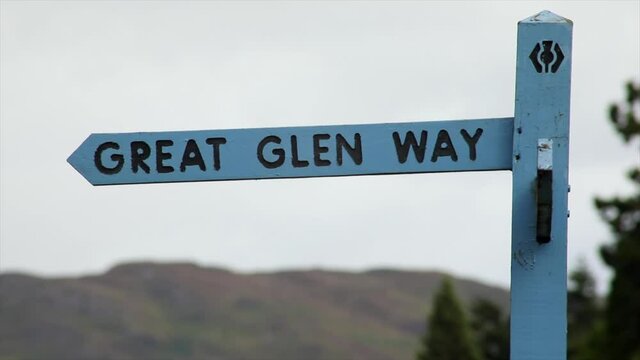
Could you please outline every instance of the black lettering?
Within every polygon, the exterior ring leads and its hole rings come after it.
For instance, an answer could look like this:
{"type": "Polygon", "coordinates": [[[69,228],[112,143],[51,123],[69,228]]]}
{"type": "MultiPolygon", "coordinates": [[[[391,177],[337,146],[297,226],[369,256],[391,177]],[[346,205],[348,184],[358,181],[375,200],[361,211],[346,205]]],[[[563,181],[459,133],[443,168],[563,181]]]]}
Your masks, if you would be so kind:
{"type": "Polygon", "coordinates": [[[298,155],[298,150],[297,137],[293,134],[290,139],[291,141],[292,163],[293,167],[305,167],[309,166],[309,162],[305,160],[299,160],[298,155]]]}
{"type": "Polygon", "coordinates": [[[436,142],[433,153],[431,159],[432,162],[436,162],[439,157],[445,156],[449,156],[454,161],[458,160],[457,154],[449,136],[448,132],[445,130],[440,130],[438,134],[436,142]]]}
{"type": "Polygon", "coordinates": [[[352,147],[341,134],[338,133],[336,136],[336,141],[337,161],[338,165],[342,165],[343,161],[343,149],[345,149],[353,161],[356,165],[360,165],[362,162],[362,150],[361,137],[359,133],[356,133],[354,136],[355,145],[352,147]]]}
{"type": "Polygon", "coordinates": [[[483,128],[478,128],[475,132],[475,134],[471,137],[468,132],[464,129],[463,128],[460,132],[463,137],[469,148],[469,156],[470,160],[475,161],[477,156],[476,147],[478,141],[483,132],[483,128]]]}
{"type": "Polygon", "coordinates": [[[116,165],[110,168],[105,166],[102,161],[102,153],[107,149],[112,149],[119,150],[120,146],[114,142],[106,142],[100,145],[99,145],[94,154],[94,163],[96,167],[101,173],[109,175],[113,174],[117,174],[122,168],[124,164],[124,158],[122,154],[113,154],[110,156],[111,160],[115,161],[116,165]]]}
{"type": "Polygon", "coordinates": [[[171,153],[167,153],[163,152],[163,147],[168,146],[172,146],[174,141],[168,140],[157,140],[156,143],[156,169],[158,173],[169,173],[174,171],[174,168],[172,166],[164,165],[163,161],[166,160],[171,159],[172,155],[171,153]]]}
{"type": "Polygon", "coordinates": [[[220,145],[225,144],[226,144],[226,139],[222,137],[218,137],[220,138],[207,138],[206,141],[207,144],[212,145],[213,149],[213,166],[216,171],[218,171],[219,170],[221,166],[220,161],[220,145]]]}
{"type": "Polygon", "coordinates": [[[264,147],[269,143],[281,144],[281,139],[276,136],[270,135],[261,140],[258,146],[257,151],[257,155],[258,159],[262,165],[266,168],[272,169],[280,167],[284,163],[285,159],[285,151],[281,148],[276,148],[272,150],[272,153],[277,156],[277,160],[273,161],[269,161],[265,159],[264,154],[264,147]]]}
{"type": "Polygon", "coordinates": [[[204,161],[198,146],[195,140],[189,139],[186,144],[181,163],[180,168],[180,172],[185,172],[187,166],[199,165],[200,170],[205,171],[206,169],[204,161]]]}
{"type": "Polygon", "coordinates": [[[398,132],[394,132],[393,135],[394,142],[399,163],[405,163],[407,160],[410,148],[412,149],[418,163],[422,163],[424,159],[427,142],[427,138],[428,132],[422,129],[421,134],[420,143],[418,144],[415,136],[412,131],[407,131],[404,143],[401,140],[398,132]]]}
{"type": "Polygon", "coordinates": [[[131,167],[133,173],[137,173],[140,167],[146,174],[150,173],[150,167],[143,161],[150,156],[151,151],[149,146],[146,142],[140,141],[134,141],[130,143],[131,149],[131,167]]]}
{"type": "Polygon", "coordinates": [[[317,166],[327,166],[331,165],[330,160],[320,158],[320,155],[329,151],[329,147],[321,146],[319,141],[331,139],[329,134],[315,134],[313,138],[314,164],[317,166]]]}

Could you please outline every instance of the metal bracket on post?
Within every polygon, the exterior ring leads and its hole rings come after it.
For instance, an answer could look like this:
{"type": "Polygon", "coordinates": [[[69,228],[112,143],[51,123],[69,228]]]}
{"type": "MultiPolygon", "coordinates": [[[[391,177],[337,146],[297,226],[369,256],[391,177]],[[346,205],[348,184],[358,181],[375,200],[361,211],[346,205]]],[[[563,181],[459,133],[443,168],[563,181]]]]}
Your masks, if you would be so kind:
{"type": "Polygon", "coordinates": [[[543,244],[551,241],[552,220],[553,198],[552,194],[553,172],[553,140],[544,138],[538,139],[537,152],[538,150],[537,167],[537,181],[536,194],[537,198],[536,205],[536,239],[538,243],[543,244]]]}

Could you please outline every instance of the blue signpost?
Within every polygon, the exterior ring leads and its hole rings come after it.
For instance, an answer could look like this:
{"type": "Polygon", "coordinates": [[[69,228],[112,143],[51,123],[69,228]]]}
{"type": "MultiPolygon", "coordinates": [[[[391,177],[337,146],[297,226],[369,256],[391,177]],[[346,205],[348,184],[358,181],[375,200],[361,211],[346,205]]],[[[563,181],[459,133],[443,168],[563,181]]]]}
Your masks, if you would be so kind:
{"type": "Polygon", "coordinates": [[[93,185],[339,176],[499,170],[511,170],[513,174],[511,297],[511,359],[566,359],[566,288],[568,157],[572,22],[549,12],[545,11],[518,23],[515,114],[513,118],[381,124],[194,131],[91,134],[69,158],[68,162],[93,185]]]}
{"type": "Polygon", "coordinates": [[[549,12],[543,12],[522,21],[518,25],[515,114],[513,145],[511,304],[511,359],[565,359],[567,327],[566,316],[567,275],[568,157],[572,32],[572,22],[549,12]]]}

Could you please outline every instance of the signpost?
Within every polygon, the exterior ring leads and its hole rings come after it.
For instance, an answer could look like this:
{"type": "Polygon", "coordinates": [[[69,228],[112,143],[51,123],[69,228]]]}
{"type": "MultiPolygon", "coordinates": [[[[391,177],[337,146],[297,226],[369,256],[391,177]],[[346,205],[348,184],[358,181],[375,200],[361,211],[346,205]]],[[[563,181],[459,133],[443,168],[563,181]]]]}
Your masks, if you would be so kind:
{"type": "Polygon", "coordinates": [[[92,134],[69,158],[68,162],[94,185],[167,182],[338,176],[457,171],[510,170],[513,138],[513,118],[498,119],[381,124],[225,130],[111,134],[92,134]]]}
{"type": "Polygon", "coordinates": [[[569,118],[572,33],[572,22],[549,12],[543,12],[518,23],[515,113],[513,144],[511,303],[511,359],[566,359],[567,230],[569,118]]]}
{"type": "Polygon", "coordinates": [[[568,161],[572,22],[547,11],[521,21],[518,25],[515,114],[514,118],[381,124],[222,130],[104,134],[91,134],[69,158],[68,162],[93,185],[339,176],[440,172],[512,170],[513,176],[511,295],[511,359],[566,359],[566,280],[568,161]]]}

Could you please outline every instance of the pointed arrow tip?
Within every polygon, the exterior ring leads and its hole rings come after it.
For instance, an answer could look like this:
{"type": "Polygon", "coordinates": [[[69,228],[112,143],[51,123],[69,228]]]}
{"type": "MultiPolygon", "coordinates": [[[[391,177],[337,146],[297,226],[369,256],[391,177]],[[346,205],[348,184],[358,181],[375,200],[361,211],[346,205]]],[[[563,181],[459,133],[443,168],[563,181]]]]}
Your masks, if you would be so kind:
{"type": "Polygon", "coordinates": [[[70,165],[92,185],[96,185],[88,175],[86,169],[86,165],[82,165],[88,161],[83,158],[82,152],[83,146],[87,142],[89,138],[87,138],[66,160],[69,165],[70,165]]]}
{"type": "Polygon", "coordinates": [[[66,159],[67,163],[71,165],[74,169],[81,173],[80,169],[79,168],[79,154],[81,146],[80,146],[66,159]]]}

